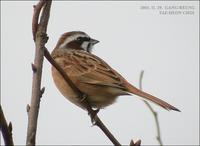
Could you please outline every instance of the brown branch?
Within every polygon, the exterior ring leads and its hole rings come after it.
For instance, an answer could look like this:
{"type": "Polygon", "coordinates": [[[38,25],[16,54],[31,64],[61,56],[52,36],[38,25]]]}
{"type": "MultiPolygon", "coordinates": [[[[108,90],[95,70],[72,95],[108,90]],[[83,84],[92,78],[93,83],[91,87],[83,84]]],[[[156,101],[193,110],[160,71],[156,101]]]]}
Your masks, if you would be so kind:
{"type": "MultiPolygon", "coordinates": [[[[120,145],[120,144],[108,130],[96,114],[96,113],[91,107],[87,101],[88,100],[83,100],[82,102],[83,97],[84,97],[88,96],[86,95],[79,90],[73,83],[69,78],[62,68],[57,64],[51,56],[47,49],[45,47],[44,50],[44,54],[47,60],[58,70],[65,80],[77,94],[77,96],[88,111],[90,115],[92,121],[94,118],[94,114],[95,116],[95,125],[97,125],[108,137],[113,143],[115,145],[120,145]]],[[[35,8],[33,17],[33,24],[32,22],[34,28],[32,28],[33,32],[33,38],[35,38],[36,34],[35,35],[37,28],[37,23],[41,9],[42,1],[35,6],[35,8]]],[[[32,64],[32,68],[34,68],[34,72],[35,71],[39,70],[33,65],[32,64]]],[[[42,22],[42,17],[41,20],[42,22]]],[[[37,42],[37,37],[36,40],[37,42]]],[[[30,113],[30,108],[29,111],[30,113]]]]}
{"type": "Polygon", "coordinates": [[[95,125],[99,127],[110,140],[114,145],[119,146],[121,145],[108,129],[106,127],[103,123],[98,116],[96,111],[92,109],[90,105],[87,100],[87,95],[80,91],[74,84],[70,79],[63,69],[57,64],[51,56],[47,49],[45,49],[45,56],[48,61],[57,69],[64,79],[76,93],[77,95],[77,97],[83,105],[87,110],[91,118],[91,120],[94,124],[95,125]],[[85,96],[86,98],[83,100],[82,100],[85,96]]]}
{"type": "Polygon", "coordinates": [[[33,39],[35,42],[36,36],[38,25],[38,21],[40,12],[42,7],[44,6],[45,2],[46,1],[42,0],[38,2],[38,4],[33,6],[34,9],[32,23],[32,29],[33,39]]]}
{"type": "MultiPolygon", "coordinates": [[[[158,114],[157,113],[151,106],[147,101],[143,100],[144,102],[151,112],[153,114],[156,125],[157,134],[156,138],[160,145],[161,146],[163,146],[163,143],[161,138],[160,127],[158,118],[158,114]]],[[[144,71],[141,71],[139,81],[139,89],[142,90],[142,82],[144,71]]]]}
{"type": "Polygon", "coordinates": [[[130,146],[140,146],[141,144],[141,140],[139,140],[135,142],[132,140],[131,139],[130,146]]]}
{"type": "Polygon", "coordinates": [[[10,121],[9,125],[7,124],[6,119],[3,112],[1,105],[0,106],[0,131],[2,131],[2,133],[4,140],[5,145],[7,146],[10,145],[8,146],[12,146],[14,145],[12,135],[12,125],[10,121]]]}
{"type": "MultiPolygon", "coordinates": [[[[106,127],[103,123],[99,118],[97,115],[97,112],[94,110],[92,108],[88,102],[87,99],[87,95],[79,90],[70,79],[65,72],[54,60],[51,56],[47,49],[44,46],[44,55],[49,62],[58,70],[63,77],[64,79],[74,91],[77,95],[77,98],[81,100],[80,101],[87,110],[91,118],[92,123],[94,123],[94,125],[98,126],[111,141],[114,145],[119,146],[121,145],[115,138],[112,134],[106,127]]],[[[41,5],[45,5],[41,2],[37,5],[36,4],[35,9],[33,17],[36,17],[34,18],[33,19],[32,27],[33,33],[33,37],[34,39],[36,35],[36,42],[37,40],[36,30],[38,29],[37,24],[37,23],[41,9],[41,5]]],[[[35,72],[36,70],[37,72],[37,68],[34,68],[36,67],[32,65],[32,69],[33,67],[35,72]]],[[[135,142],[138,143],[137,146],[141,145],[140,144],[140,142],[135,142]]],[[[40,21],[44,20],[42,16],[41,18],[40,21]]],[[[31,109],[27,110],[30,111],[30,110],[31,109]]]]}
{"type": "Polygon", "coordinates": [[[41,89],[41,84],[42,70],[44,54],[44,48],[47,41],[46,33],[50,10],[52,0],[42,0],[34,7],[35,9],[34,13],[34,17],[36,17],[37,18],[33,18],[33,26],[34,28],[32,29],[34,34],[35,47],[36,47],[35,51],[35,55],[34,64],[32,64],[33,74],[32,89],[32,93],[30,109],[28,111],[28,123],[27,132],[26,145],[35,145],[36,138],[37,122],[39,111],[40,100],[42,92],[41,89]],[[38,12],[36,11],[40,11],[42,6],[44,6],[43,9],[41,16],[40,22],[38,25],[38,19],[40,12],[36,13],[38,12]]]}
{"type": "Polygon", "coordinates": [[[74,84],[70,79],[63,69],[57,64],[51,56],[47,49],[45,47],[44,54],[46,58],[52,65],[53,66],[56,68],[63,77],[64,79],[74,91],[77,95],[78,98],[80,98],[80,101],[83,97],[83,94],[74,84]]]}

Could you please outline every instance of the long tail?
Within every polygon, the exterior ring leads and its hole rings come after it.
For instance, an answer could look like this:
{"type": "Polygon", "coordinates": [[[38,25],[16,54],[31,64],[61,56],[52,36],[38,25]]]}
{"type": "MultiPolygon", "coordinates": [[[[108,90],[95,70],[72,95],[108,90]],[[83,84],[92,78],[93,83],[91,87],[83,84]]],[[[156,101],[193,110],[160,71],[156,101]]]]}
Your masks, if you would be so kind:
{"type": "Polygon", "coordinates": [[[153,102],[167,110],[171,110],[178,111],[180,112],[181,111],[177,108],[158,98],[149,94],[138,89],[130,84],[128,86],[128,90],[129,92],[144,98],[145,99],[146,99],[153,102]]]}

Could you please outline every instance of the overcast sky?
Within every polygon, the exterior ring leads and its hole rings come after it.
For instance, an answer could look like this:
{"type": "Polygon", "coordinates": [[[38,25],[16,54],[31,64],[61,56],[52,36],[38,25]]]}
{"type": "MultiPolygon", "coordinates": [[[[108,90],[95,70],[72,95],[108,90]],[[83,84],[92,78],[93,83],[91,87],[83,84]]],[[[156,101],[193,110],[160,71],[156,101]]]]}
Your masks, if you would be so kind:
{"type": "MultiPolygon", "coordinates": [[[[143,81],[143,90],[157,96],[175,106],[179,108],[182,112],[167,111],[157,106],[152,104],[153,108],[158,112],[163,143],[167,145],[174,144],[187,145],[199,145],[199,52],[199,1],[185,2],[178,1],[176,2],[169,1],[161,2],[146,1],[138,2],[122,2],[118,1],[106,2],[66,2],[61,1],[52,3],[51,14],[48,29],[49,40],[47,44],[47,48],[52,51],[60,35],[65,32],[75,30],[80,30],[85,32],[101,42],[95,46],[93,53],[102,58],[128,80],[129,82],[138,87],[139,75],[141,70],[145,70],[143,81]]],[[[30,103],[32,79],[31,63],[33,62],[35,50],[31,32],[32,6],[37,2],[31,2],[1,1],[1,103],[6,117],[8,121],[12,121],[13,127],[13,136],[15,144],[25,144],[26,138],[27,120],[26,105],[30,103]]],[[[41,101],[38,123],[37,138],[37,144],[112,144],[100,129],[91,125],[90,119],[86,112],[66,100],[59,92],[56,88],[52,80],[50,66],[48,62],[44,60],[42,84],[46,89],[41,101]]],[[[99,116],[111,131],[122,144],[129,144],[131,139],[135,140],[141,139],[143,145],[148,144],[158,144],[156,138],[156,132],[154,119],[151,113],[142,101],[136,96],[124,96],[119,98],[116,103],[100,111],[99,116]]]]}

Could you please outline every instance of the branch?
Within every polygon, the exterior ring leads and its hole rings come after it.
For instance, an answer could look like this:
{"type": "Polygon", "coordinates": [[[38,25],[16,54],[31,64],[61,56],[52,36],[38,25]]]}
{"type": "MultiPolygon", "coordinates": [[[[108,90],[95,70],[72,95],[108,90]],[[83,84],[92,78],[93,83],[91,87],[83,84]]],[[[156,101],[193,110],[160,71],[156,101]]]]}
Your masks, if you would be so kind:
{"type": "Polygon", "coordinates": [[[134,143],[133,139],[132,141],[131,139],[130,146],[140,146],[141,144],[141,140],[139,140],[134,143]]]}
{"type": "MultiPolygon", "coordinates": [[[[157,113],[151,106],[147,101],[143,100],[146,105],[149,109],[153,115],[155,120],[157,132],[157,134],[156,138],[160,145],[161,146],[163,146],[163,143],[161,138],[160,127],[158,118],[158,114],[157,113]]],[[[141,71],[139,81],[139,89],[142,90],[142,82],[144,71],[141,71]]]]}
{"type": "MultiPolygon", "coordinates": [[[[119,146],[121,145],[113,135],[104,124],[98,116],[97,113],[98,111],[93,110],[88,101],[87,100],[87,95],[78,89],[70,79],[63,69],[59,66],[51,56],[47,49],[45,47],[44,53],[45,57],[58,71],[62,76],[64,79],[74,91],[77,95],[77,97],[85,108],[86,108],[90,116],[91,120],[93,124],[94,125],[98,126],[110,140],[115,146],[119,146]]],[[[141,140],[139,140],[134,143],[132,140],[131,146],[140,146],[141,142],[141,140]]]]}
{"type": "Polygon", "coordinates": [[[103,123],[98,116],[96,111],[92,109],[92,108],[88,102],[87,99],[87,95],[80,91],[74,84],[70,79],[63,69],[57,64],[51,56],[47,49],[45,49],[45,56],[48,61],[57,69],[64,79],[76,93],[77,95],[77,97],[83,105],[87,110],[91,118],[92,123],[100,128],[104,133],[110,140],[114,145],[119,146],[121,145],[108,129],[106,127],[103,123]],[[84,98],[85,96],[85,100],[84,98]]]}
{"type": "MultiPolygon", "coordinates": [[[[35,28],[33,30],[35,42],[35,48],[36,46],[35,55],[34,64],[32,64],[33,76],[32,86],[32,90],[31,105],[29,106],[27,106],[29,110],[28,111],[28,123],[27,132],[26,145],[35,145],[36,138],[37,122],[39,111],[40,99],[44,90],[43,88],[41,91],[41,84],[42,70],[44,54],[44,48],[47,41],[46,33],[50,10],[52,0],[42,0],[33,8],[35,9],[34,13],[34,16],[36,16],[36,18],[33,18],[33,23],[35,28]],[[37,13],[38,9],[41,10],[42,6],[44,6],[43,9],[43,11],[41,15],[40,23],[38,25],[38,17],[35,13],[37,13]]],[[[40,13],[36,14],[39,15],[39,14],[40,13]]]]}
{"type": "MultiPolygon", "coordinates": [[[[59,66],[51,56],[47,49],[45,47],[44,53],[45,57],[58,71],[62,76],[64,79],[70,86],[75,92],[77,95],[77,97],[83,105],[87,110],[90,116],[91,120],[93,124],[94,125],[98,126],[110,140],[115,146],[119,146],[121,145],[113,135],[104,124],[98,116],[97,113],[98,111],[93,110],[89,103],[88,103],[87,99],[87,95],[79,90],[70,79],[63,69],[59,66]],[[85,96],[85,100],[84,98],[85,96]]],[[[140,146],[141,142],[141,140],[139,140],[134,143],[132,140],[133,143],[129,144],[132,146],[140,146]]]]}
{"type": "Polygon", "coordinates": [[[0,129],[2,132],[2,133],[4,140],[5,145],[7,146],[10,145],[8,146],[12,146],[14,145],[12,135],[12,123],[10,122],[8,126],[2,109],[1,104],[0,106],[0,129]]]}
{"type": "Polygon", "coordinates": [[[32,22],[32,34],[34,34],[33,37],[34,42],[36,38],[36,35],[38,27],[38,20],[40,12],[42,7],[44,6],[45,2],[46,1],[42,0],[38,2],[38,4],[33,6],[34,8],[34,10],[32,22]]]}
{"type": "MultiPolygon", "coordinates": [[[[114,145],[119,146],[121,145],[115,138],[112,134],[106,127],[97,115],[97,111],[93,110],[88,101],[87,100],[87,95],[79,90],[70,79],[65,72],[54,60],[51,56],[47,49],[44,46],[44,55],[49,62],[58,70],[64,79],[74,91],[77,95],[77,98],[81,100],[80,101],[87,110],[91,118],[92,123],[100,128],[104,133],[111,141],[114,145]]],[[[33,33],[33,37],[34,39],[36,35],[36,42],[37,40],[36,30],[38,29],[37,27],[37,23],[41,9],[42,6],[40,6],[45,4],[43,2],[39,2],[37,6],[35,6],[35,11],[34,11],[32,27],[33,33]]],[[[130,143],[134,146],[137,144],[137,146],[141,145],[140,144],[140,142],[136,142],[134,145],[134,143],[130,143]]],[[[35,66],[33,70],[37,70],[35,68],[35,66]]],[[[41,21],[43,20],[41,16],[41,21]]],[[[27,109],[29,109],[28,107],[27,109]]]]}

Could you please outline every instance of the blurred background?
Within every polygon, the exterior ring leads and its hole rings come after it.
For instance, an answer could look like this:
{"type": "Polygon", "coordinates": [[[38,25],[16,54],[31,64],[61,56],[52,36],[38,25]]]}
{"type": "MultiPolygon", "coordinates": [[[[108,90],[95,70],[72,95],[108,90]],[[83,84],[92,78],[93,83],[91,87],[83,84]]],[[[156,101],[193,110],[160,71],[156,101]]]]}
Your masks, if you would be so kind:
{"type": "MultiPolygon", "coordinates": [[[[93,53],[103,59],[134,85],[138,87],[139,83],[139,77],[141,70],[144,70],[143,86],[143,90],[157,96],[166,101],[179,108],[182,112],[167,111],[153,104],[153,108],[158,112],[160,124],[162,140],[165,145],[195,145],[199,144],[199,1],[148,1],[132,1],[121,2],[119,1],[87,1],[83,2],[77,1],[53,1],[52,6],[48,29],[49,40],[47,44],[47,48],[52,51],[60,35],[65,32],[75,30],[80,30],[85,32],[101,42],[94,47],[93,53]]],[[[37,3],[36,1],[1,1],[1,103],[6,117],[8,121],[12,121],[14,143],[18,145],[25,144],[26,139],[27,121],[26,105],[30,103],[32,80],[32,75],[31,64],[34,59],[35,46],[32,38],[31,25],[33,10],[33,5],[37,3]]],[[[37,133],[37,144],[42,145],[64,144],[107,145],[112,144],[99,128],[92,125],[86,111],[83,110],[69,102],[59,93],[54,84],[51,75],[51,65],[44,59],[42,84],[46,89],[41,101],[37,133]]],[[[135,140],[142,139],[142,145],[157,145],[155,122],[151,113],[143,102],[136,96],[124,96],[119,98],[116,103],[100,111],[99,116],[104,122],[121,144],[129,144],[131,139],[135,140]]]]}

